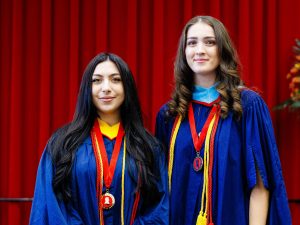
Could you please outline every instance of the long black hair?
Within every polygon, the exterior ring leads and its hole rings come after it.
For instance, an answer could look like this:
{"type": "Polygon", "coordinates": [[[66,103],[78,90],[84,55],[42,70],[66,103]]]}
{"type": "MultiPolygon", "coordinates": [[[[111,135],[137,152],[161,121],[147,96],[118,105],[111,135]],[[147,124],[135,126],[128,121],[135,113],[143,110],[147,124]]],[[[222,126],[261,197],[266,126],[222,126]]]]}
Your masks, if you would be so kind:
{"type": "MultiPolygon", "coordinates": [[[[102,62],[109,60],[113,62],[117,67],[120,73],[124,89],[125,97],[124,101],[121,106],[121,120],[125,131],[126,143],[126,150],[130,158],[134,160],[136,169],[138,168],[141,180],[141,187],[142,193],[155,193],[156,188],[155,186],[157,175],[154,165],[154,153],[158,146],[156,139],[144,128],[143,123],[141,110],[136,87],[132,74],[127,64],[121,58],[114,54],[110,53],[100,53],[91,60],[87,66],[84,72],[78,96],[76,110],[72,122],[61,128],[53,135],[49,142],[50,146],[50,152],[55,168],[55,173],[53,179],[53,187],[57,196],[65,201],[69,201],[71,197],[70,183],[72,166],[77,149],[90,134],[90,132],[97,115],[96,109],[92,101],[92,76],[97,65],[102,62]]],[[[132,177],[134,177],[131,172],[132,177]]]]}

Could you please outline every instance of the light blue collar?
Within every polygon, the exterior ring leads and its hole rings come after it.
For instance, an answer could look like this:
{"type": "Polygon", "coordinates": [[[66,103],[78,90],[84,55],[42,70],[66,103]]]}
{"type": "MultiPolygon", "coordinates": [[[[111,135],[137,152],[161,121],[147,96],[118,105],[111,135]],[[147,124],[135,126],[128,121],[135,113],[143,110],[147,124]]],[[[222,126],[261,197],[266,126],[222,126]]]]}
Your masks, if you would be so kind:
{"type": "Polygon", "coordinates": [[[216,91],[216,86],[220,83],[218,82],[212,86],[208,88],[207,88],[200,86],[194,85],[194,89],[192,95],[192,99],[198,101],[208,103],[210,103],[216,100],[219,96],[219,94],[217,90],[216,91]]]}

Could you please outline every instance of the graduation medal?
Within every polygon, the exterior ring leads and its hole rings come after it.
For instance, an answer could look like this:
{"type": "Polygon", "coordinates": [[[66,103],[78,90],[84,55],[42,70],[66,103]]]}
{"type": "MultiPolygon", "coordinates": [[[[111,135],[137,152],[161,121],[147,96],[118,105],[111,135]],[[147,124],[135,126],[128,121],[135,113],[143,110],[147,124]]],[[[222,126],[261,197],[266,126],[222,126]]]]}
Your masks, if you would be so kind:
{"type": "Polygon", "coordinates": [[[99,199],[101,208],[105,210],[109,209],[113,207],[115,203],[115,199],[113,195],[109,192],[110,186],[111,186],[115,170],[118,158],[121,148],[122,140],[124,135],[124,131],[122,125],[123,124],[120,124],[115,144],[113,150],[111,159],[110,163],[109,163],[105,146],[102,133],[98,124],[98,121],[96,120],[94,125],[93,130],[96,135],[96,140],[92,141],[97,143],[93,144],[97,150],[98,154],[100,153],[99,159],[95,159],[102,161],[103,171],[103,183],[106,189],[105,193],[103,194],[102,195],[102,190],[99,190],[99,199]]]}
{"type": "Polygon", "coordinates": [[[203,160],[201,156],[199,155],[198,155],[194,158],[193,165],[193,169],[197,172],[201,170],[203,166],[203,160]]]}
{"type": "MultiPolygon", "coordinates": [[[[209,106],[213,106],[203,127],[198,136],[197,134],[195,124],[194,114],[191,102],[189,105],[188,118],[194,147],[196,155],[193,161],[193,169],[197,172],[202,170],[202,167],[204,167],[203,172],[203,184],[201,202],[201,207],[197,219],[196,224],[202,225],[213,224],[212,214],[213,210],[212,203],[212,198],[213,186],[212,179],[213,173],[214,151],[214,141],[220,115],[219,112],[220,106],[214,103],[219,102],[219,98],[215,102],[206,105],[209,106]],[[200,155],[200,151],[204,142],[205,139],[204,154],[204,161],[200,155]]],[[[170,144],[169,153],[170,151],[168,167],[169,179],[169,191],[171,194],[172,180],[172,174],[174,158],[174,149],[176,139],[182,118],[182,116],[178,115],[175,120],[173,127],[170,144]]]]}
{"type": "Polygon", "coordinates": [[[101,200],[101,204],[103,209],[109,209],[113,207],[115,203],[115,199],[113,195],[107,191],[106,193],[102,195],[101,200]]]}
{"type": "Polygon", "coordinates": [[[204,163],[203,159],[200,155],[200,151],[206,137],[207,132],[209,125],[217,111],[217,107],[214,106],[210,112],[206,121],[201,131],[198,136],[196,129],[194,114],[193,108],[191,103],[190,102],[189,107],[188,116],[190,128],[192,136],[194,146],[196,153],[196,155],[193,161],[193,168],[195,172],[198,172],[202,170],[204,163]]]}

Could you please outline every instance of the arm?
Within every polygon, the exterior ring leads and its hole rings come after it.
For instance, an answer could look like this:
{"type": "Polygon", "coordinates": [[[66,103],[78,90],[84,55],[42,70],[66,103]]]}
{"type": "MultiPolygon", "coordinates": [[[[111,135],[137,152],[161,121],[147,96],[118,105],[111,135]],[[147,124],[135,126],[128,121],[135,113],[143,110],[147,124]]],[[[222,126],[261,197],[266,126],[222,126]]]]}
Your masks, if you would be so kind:
{"type": "Polygon", "coordinates": [[[288,201],[281,169],[280,161],[270,114],[267,106],[259,95],[252,91],[242,91],[243,113],[243,129],[243,136],[245,148],[245,162],[247,186],[251,192],[250,198],[249,219],[251,225],[261,220],[265,225],[267,221],[269,225],[273,224],[284,225],[292,225],[289,209],[288,201]],[[267,195],[265,187],[267,188],[269,193],[267,195]]]}
{"type": "Polygon", "coordinates": [[[252,189],[250,197],[249,218],[249,225],[266,225],[268,211],[269,205],[269,191],[265,188],[261,177],[258,171],[259,170],[256,170],[257,178],[257,182],[253,189],[252,189]]]}
{"type": "Polygon", "coordinates": [[[58,221],[62,224],[67,224],[61,211],[60,206],[57,200],[54,192],[52,188],[53,170],[53,165],[49,154],[46,147],[41,158],[38,168],[37,174],[33,201],[31,209],[30,221],[29,225],[45,224],[50,225],[55,223],[54,220],[58,221]]]}
{"type": "Polygon", "coordinates": [[[134,225],[155,224],[165,225],[169,225],[169,200],[167,172],[166,161],[163,152],[160,152],[159,157],[157,154],[156,157],[157,157],[155,161],[160,161],[156,163],[156,168],[159,168],[159,179],[157,182],[157,186],[159,193],[159,201],[158,201],[153,205],[145,210],[145,211],[146,212],[141,215],[137,216],[137,217],[134,222],[134,225]]]}
{"type": "Polygon", "coordinates": [[[30,220],[29,224],[32,225],[58,225],[56,224],[65,225],[77,221],[81,221],[79,215],[71,205],[71,203],[67,204],[57,198],[52,187],[52,182],[53,178],[54,168],[51,157],[46,148],[41,158],[38,169],[36,180],[34,195],[31,211],[30,220]]]}

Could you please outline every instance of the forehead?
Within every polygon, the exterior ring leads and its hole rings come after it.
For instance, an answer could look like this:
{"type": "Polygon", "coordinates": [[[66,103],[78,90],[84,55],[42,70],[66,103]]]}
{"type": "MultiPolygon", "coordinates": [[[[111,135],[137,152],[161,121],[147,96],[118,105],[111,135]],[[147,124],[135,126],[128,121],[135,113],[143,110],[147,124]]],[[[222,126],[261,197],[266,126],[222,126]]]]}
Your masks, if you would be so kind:
{"type": "Polygon", "coordinates": [[[211,37],[215,37],[215,35],[214,31],[212,27],[206,23],[199,21],[191,26],[188,30],[187,34],[187,38],[196,38],[211,37]]]}
{"type": "Polygon", "coordinates": [[[105,61],[104,61],[100,63],[96,66],[93,74],[105,75],[118,74],[119,74],[119,71],[117,67],[114,62],[113,62],[109,60],[105,61]]]}

